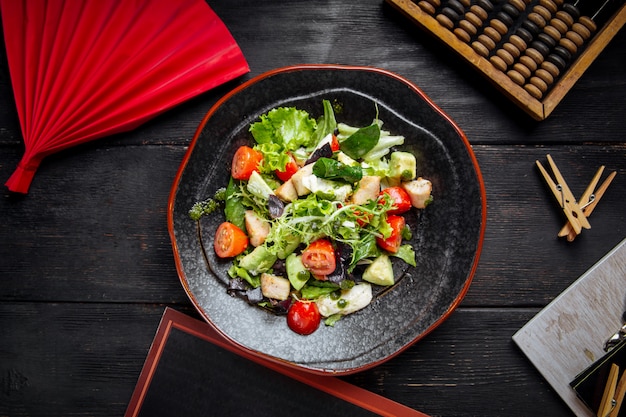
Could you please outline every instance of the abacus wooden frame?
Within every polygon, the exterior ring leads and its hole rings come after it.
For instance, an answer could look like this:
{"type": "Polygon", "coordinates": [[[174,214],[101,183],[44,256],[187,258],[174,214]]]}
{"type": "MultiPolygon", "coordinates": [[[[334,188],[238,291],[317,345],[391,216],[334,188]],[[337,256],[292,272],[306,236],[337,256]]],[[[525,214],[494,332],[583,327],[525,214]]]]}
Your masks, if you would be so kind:
{"type": "Polygon", "coordinates": [[[626,23],[626,5],[621,6],[608,21],[591,39],[575,60],[541,100],[536,99],[521,86],[512,81],[507,74],[498,69],[486,58],[480,55],[467,43],[461,40],[450,30],[441,25],[435,18],[422,10],[417,4],[410,0],[384,0],[401,12],[422,29],[432,34],[454,51],[490,81],[499,90],[534,119],[540,121],[545,120],[553,111],[596,58],[611,40],[626,23]]]}

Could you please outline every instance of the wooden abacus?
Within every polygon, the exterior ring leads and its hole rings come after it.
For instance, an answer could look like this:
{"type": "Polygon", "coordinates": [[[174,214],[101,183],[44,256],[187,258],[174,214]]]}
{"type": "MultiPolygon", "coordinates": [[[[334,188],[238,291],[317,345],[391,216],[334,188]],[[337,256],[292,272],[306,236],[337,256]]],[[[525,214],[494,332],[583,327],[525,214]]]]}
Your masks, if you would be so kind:
{"type": "Polygon", "coordinates": [[[386,0],[423,29],[433,34],[463,57],[467,62],[484,75],[514,102],[536,120],[543,120],[548,117],[575,83],[608,43],[626,22],[626,4],[621,0],[386,0]]]}

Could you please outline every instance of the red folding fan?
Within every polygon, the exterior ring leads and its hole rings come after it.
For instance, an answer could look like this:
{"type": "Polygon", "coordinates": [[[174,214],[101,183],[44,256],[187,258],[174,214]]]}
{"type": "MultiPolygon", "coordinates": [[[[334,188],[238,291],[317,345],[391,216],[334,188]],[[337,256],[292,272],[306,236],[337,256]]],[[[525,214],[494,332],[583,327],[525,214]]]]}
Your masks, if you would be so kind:
{"type": "Polygon", "coordinates": [[[133,129],[145,121],[186,100],[248,72],[249,67],[238,46],[226,27],[204,0],[0,0],[0,4],[9,68],[25,146],[25,153],[16,170],[5,184],[12,192],[27,193],[34,174],[43,158],[68,147],[113,134],[133,129]]]}

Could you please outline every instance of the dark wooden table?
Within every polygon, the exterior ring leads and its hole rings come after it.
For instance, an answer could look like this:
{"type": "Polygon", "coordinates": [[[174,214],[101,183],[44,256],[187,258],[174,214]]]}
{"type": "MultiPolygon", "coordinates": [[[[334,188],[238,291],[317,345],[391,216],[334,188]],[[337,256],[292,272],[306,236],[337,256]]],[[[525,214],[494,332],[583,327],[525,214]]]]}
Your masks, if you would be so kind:
{"type": "MultiPolygon", "coordinates": [[[[412,80],[462,127],[477,154],[487,190],[488,220],[481,261],[469,292],[455,313],[430,335],[395,358],[371,370],[345,377],[347,381],[434,416],[570,416],[571,412],[511,340],[512,334],[626,236],[626,31],[619,33],[545,122],[533,121],[454,55],[380,0],[350,2],[323,0],[282,2],[278,1],[215,0],[209,2],[230,29],[250,64],[252,73],[182,104],[131,132],[93,142],[46,158],[25,197],[3,193],[0,204],[0,416],[118,416],[124,413],[165,306],[197,316],[178,280],[166,224],[166,206],[172,181],[198,123],[213,104],[230,89],[253,76],[278,67],[302,63],[336,63],[382,67],[412,80]],[[571,244],[555,236],[564,219],[533,163],[549,153],[555,158],[575,195],[580,195],[600,164],[619,173],[590,220],[593,225],[571,244]]],[[[23,147],[4,50],[0,64],[0,179],[7,180],[21,157],[23,147]]]]}

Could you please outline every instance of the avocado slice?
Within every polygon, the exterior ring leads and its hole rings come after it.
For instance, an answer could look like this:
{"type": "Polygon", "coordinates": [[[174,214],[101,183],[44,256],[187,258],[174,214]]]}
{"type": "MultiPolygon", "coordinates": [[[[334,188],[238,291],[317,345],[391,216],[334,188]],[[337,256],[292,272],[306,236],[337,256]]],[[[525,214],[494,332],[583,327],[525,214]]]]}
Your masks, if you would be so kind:
{"type": "Polygon", "coordinates": [[[239,265],[240,267],[245,269],[253,275],[257,275],[261,273],[266,272],[276,263],[277,256],[269,251],[264,245],[262,245],[257,247],[251,252],[246,255],[240,260],[239,265]]]}
{"type": "Polygon", "coordinates": [[[367,281],[373,284],[384,286],[389,286],[394,284],[395,282],[391,260],[387,254],[382,254],[375,259],[366,269],[363,274],[363,280],[367,281]]]}
{"type": "Polygon", "coordinates": [[[413,153],[397,151],[391,154],[390,157],[389,167],[390,171],[389,177],[403,181],[409,181],[415,178],[416,174],[416,159],[413,153]]]}
{"type": "Polygon", "coordinates": [[[301,255],[296,255],[295,253],[291,253],[286,259],[286,263],[285,265],[287,273],[288,278],[292,285],[294,289],[299,290],[304,286],[310,277],[310,272],[306,269],[301,260],[301,255]]]}

